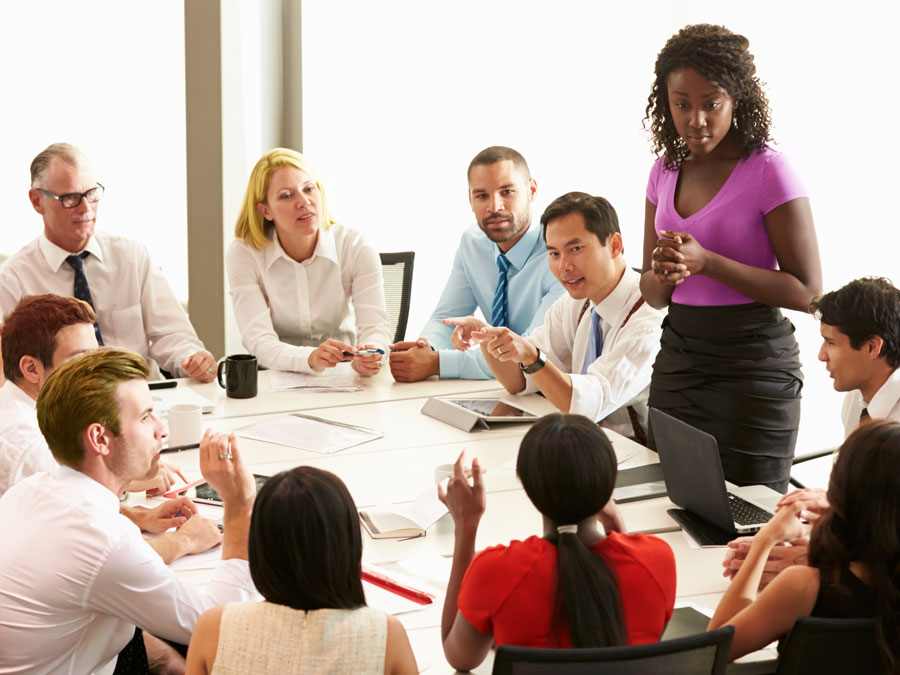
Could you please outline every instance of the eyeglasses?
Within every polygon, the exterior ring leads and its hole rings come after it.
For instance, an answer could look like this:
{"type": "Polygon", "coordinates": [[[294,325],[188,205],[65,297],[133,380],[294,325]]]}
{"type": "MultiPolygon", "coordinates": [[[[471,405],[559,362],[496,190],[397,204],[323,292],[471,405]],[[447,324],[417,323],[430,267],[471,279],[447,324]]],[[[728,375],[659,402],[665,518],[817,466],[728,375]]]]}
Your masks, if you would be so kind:
{"type": "Polygon", "coordinates": [[[63,208],[69,209],[77,207],[81,203],[82,199],[86,199],[88,203],[97,203],[102,197],[106,188],[101,184],[97,183],[97,187],[91,189],[82,193],[70,193],[57,195],[41,188],[36,188],[36,190],[45,195],[59,201],[63,208]]]}

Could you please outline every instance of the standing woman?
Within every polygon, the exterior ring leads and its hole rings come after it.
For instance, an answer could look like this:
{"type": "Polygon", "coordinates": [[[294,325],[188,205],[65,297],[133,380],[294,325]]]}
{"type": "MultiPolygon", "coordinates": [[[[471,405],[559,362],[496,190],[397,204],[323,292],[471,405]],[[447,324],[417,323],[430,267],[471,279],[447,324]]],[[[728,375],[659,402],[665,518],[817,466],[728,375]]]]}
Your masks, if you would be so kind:
{"type": "Polygon", "coordinates": [[[641,294],[652,307],[669,307],[651,382],[649,404],[713,435],[717,439],[726,479],[738,484],[765,484],[786,491],[800,417],[801,365],[793,327],[778,308],[803,310],[821,290],[821,266],[811,210],[805,189],[783,156],[769,147],[771,116],[746,38],[720,26],[701,24],[684,27],[668,41],[656,59],[654,81],[646,110],[657,160],[651,171],[647,191],[641,294]]]}
{"type": "Polygon", "coordinates": [[[227,250],[226,266],[234,310],[244,345],[263,367],[300,372],[319,372],[349,358],[343,353],[371,349],[381,352],[351,357],[353,367],[364,376],[378,373],[386,347],[392,340],[386,308],[379,254],[355,231],[337,224],[328,211],[324,190],[306,159],[296,151],[278,147],[263,155],[252,170],[235,231],[236,239],[227,250]]]}

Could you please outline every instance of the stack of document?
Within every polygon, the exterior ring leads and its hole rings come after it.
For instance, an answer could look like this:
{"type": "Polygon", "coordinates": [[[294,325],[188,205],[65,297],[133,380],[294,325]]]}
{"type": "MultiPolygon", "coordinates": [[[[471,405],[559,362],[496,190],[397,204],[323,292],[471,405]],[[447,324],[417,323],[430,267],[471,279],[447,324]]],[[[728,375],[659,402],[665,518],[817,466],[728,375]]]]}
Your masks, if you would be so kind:
{"type": "Polygon", "coordinates": [[[342,392],[358,391],[363,389],[361,377],[349,364],[339,364],[333,368],[329,368],[320,373],[308,374],[277,370],[268,370],[268,379],[271,391],[290,391],[297,390],[309,392],[335,391],[342,392]]]}

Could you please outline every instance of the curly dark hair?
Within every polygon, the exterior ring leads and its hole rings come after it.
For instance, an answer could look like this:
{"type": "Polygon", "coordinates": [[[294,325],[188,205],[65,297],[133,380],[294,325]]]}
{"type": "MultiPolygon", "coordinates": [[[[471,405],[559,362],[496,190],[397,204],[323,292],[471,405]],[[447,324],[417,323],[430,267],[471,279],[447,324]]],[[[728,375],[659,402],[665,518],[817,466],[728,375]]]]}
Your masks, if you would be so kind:
{"type": "Polygon", "coordinates": [[[883,342],[880,354],[891,368],[900,367],[900,292],[888,279],[880,277],[866,277],[854,280],[837,290],[813,299],[807,308],[820,322],[834,327],[847,336],[853,349],[859,350],[868,339],[874,336],[882,337],[883,342]]]}
{"type": "Polygon", "coordinates": [[[748,51],[749,39],[722,26],[706,24],[687,25],[668,40],[658,55],[655,65],[655,77],[648,100],[644,122],[645,129],[648,121],[653,141],[653,152],[657,156],[665,152],[665,169],[676,170],[689,152],[687,145],[677,132],[669,108],[667,82],[670,73],[689,66],[726,91],[734,101],[734,131],[739,135],[744,157],[748,156],[770,141],[771,114],[762,83],[757,76],[753,55],[748,51]]]}

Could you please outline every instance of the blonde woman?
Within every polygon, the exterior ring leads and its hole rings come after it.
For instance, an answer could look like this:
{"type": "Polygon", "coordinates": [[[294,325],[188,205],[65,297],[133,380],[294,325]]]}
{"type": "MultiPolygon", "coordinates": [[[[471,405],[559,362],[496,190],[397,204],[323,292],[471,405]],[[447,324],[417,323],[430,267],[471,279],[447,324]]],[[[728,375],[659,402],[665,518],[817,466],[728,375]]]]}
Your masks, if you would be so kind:
{"type": "Polygon", "coordinates": [[[276,148],[263,155],[252,170],[235,231],[236,239],[228,249],[226,264],[234,311],[246,349],[257,356],[260,366],[298,372],[320,372],[348,359],[361,375],[374,375],[379,371],[387,344],[391,343],[379,254],[358,232],[337,224],[329,214],[325,193],[312,168],[301,154],[289,149],[276,148]]]}

